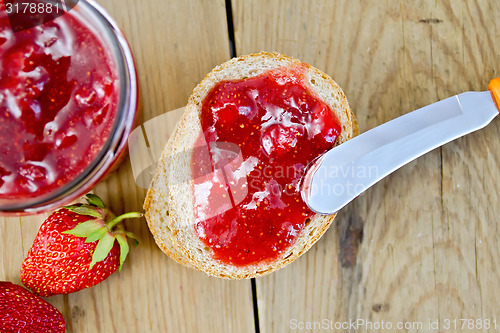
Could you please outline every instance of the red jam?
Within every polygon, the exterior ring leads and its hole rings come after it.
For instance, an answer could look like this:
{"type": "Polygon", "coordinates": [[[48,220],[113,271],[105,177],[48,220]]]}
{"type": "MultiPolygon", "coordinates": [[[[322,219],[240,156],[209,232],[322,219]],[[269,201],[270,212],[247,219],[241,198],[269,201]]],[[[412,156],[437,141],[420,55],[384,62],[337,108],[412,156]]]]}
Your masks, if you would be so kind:
{"type": "Polygon", "coordinates": [[[218,146],[220,150],[210,148],[211,165],[215,166],[211,175],[201,176],[200,154],[193,154],[192,170],[195,177],[193,189],[196,219],[195,228],[198,237],[213,250],[215,260],[237,266],[241,266],[274,260],[293,244],[307,221],[313,214],[302,200],[300,193],[300,182],[308,163],[334,146],[341,129],[338,121],[328,106],[310,91],[303,75],[302,66],[291,70],[273,70],[256,77],[239,81],[221,82],[208,94],[202,106],[201,121],[203,134],[201,141],[205,140],[208,147],[218,146]],[[225,149],[226,160],[221,162],[220,152],[225,143],[230,143],[238,149],[225,149]]]}
{"type": "Polygon", "coordinates": [[[4,5],[0,4],[2,11],[0,15],[0,199],[19,199],[44,195],[73,180],[86,169],[103,147],[111,132],[118,102],[118,91],[117,70],[109,52],[94,32],[70,13],[37,27],[14,33],[5,14],[4,5]]]}

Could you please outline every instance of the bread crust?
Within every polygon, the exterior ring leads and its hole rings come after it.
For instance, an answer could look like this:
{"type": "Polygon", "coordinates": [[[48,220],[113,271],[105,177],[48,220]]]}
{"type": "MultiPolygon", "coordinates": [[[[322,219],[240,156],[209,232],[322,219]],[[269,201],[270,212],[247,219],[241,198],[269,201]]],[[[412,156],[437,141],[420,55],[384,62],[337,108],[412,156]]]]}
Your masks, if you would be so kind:
{"type": "Polygon", "coordinates": [[[305,66],[305,76],[311,90],[328,105],[340,122],[343,129],[336,143],[340,144],[350,139],[359,133],[356,119],[350,109],[346,98],[340,87],[326,74],[316,68],[292,58],[276,53],[263,52],[234,58],[216,67],[195,87],[186,107],[186,111],[178,123],[163,152],[146,197],[144,205],[146,220],[156,242],[162,251],[179,263],[217,277],[229,279],[243,279],[266,275],[294,261],[308,250],[324,234],[335,218],[336,214],[327,216],[315,215],[306,224],[294,244],[287,249],[277,260],[241,267],[236,267],[213,259],[211,249],[205,246],[194,232],[194,214],[192,206],[192,195],[190,186],[186,179],[191,179],[190,156],[189,152],[201,128],[200,120],[201,108],[205,97],[215,85],[224,80],[239,80],[256,76],[268,70],[298,65],[305,66]]]}

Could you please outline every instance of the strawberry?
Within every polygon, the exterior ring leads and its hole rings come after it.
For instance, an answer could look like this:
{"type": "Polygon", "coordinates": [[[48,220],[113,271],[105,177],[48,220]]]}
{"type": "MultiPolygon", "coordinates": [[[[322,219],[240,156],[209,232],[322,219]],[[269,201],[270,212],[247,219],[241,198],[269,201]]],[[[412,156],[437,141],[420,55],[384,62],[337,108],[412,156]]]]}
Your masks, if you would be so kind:
{"type": "Polygon", "coordinates": [[[127,218],[136,218],[143,215],[139,213],[127,213],[117,217],[108,209],[104,205],[101,199],[95,195],[87,194],[87,204],[78,204],[64,207],[51,214],[43,223],[26,258],[23,263],[21,271],[21,282],[36,294],[44,297],[59,294],[68,294],[100,283],[117,270],[121,269],[129,251],[127,236],[137,241],[136,237],[131,233],[126,231],[122,221],[127,218]]]}
{"type": "Polygon", "coordinates": [[[33,294],[22,287],[10,282],[0,282],[0,332],[36,333],[49,332],[54,333],[65,332],[65,322],[61,313],[54,307],[41,298],[33,294]]]}

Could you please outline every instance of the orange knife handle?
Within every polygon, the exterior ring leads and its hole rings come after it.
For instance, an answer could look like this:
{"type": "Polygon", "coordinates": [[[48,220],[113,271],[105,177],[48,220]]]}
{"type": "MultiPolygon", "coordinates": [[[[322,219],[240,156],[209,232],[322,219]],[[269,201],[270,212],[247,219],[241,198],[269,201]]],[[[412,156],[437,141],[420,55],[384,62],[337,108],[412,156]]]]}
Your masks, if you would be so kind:
{"type": "Polygon", "coordinates": [[[500,113],[500,78],[496,78],[496,79],[491,80],[488,86],[488,90],[489,89],[496,104],[497,108],[499,111],[500,113]]]}

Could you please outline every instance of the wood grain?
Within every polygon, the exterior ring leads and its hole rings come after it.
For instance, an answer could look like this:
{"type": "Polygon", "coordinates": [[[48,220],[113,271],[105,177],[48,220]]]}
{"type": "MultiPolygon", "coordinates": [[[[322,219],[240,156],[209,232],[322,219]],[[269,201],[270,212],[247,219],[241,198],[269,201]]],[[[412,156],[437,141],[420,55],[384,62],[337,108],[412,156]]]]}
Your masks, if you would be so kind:
{"type": "MultiPolygon", "coordinates": [[[[498,231],[499,123],[497,119],[485,129],[436,150],[401,169],[377,185],[340,212],[337,222],[314,248],[292,265],[269,276],[257,280],[258,306],[261,332],[282,332],[291,330],[293,321],[320,321],[325,318],[338,322],[361,319],[377,322],[422,322],[422,327],[386,331],[438,332],[428,326],[429,320],[438,320],[468,318],[498,320],[500,295],[495,284],[498,279],[499,235],[498,231]]],[[[417,108],[466,90],[485,90],[490,79],[498,75],[500,68],[499,2],[485,1],[343,1],[237,0],[233,2],[236,49],[240,55],[263,50],[281,52],[301,59],[329,73],[343,88],[363,131],[417,108]]],[[[368,331],[365,325],[358,332],[368,331]]],[[[450,331],[470,331],[452,328],[450,331]]],[[[477,328],[472,331],[489,331],[477,328]]]]}
{"type": "MultiPolygon", "coordinates": [[[[254,325],[251,286],[249,281],[230,282],[208,277],[203,274],[180,266],[163,254],[155,244],[144,220],[129,221],[128,228],[138,235],[142,245],[132,249],[121,273],[116,273],[98,286],[69,295],[48,298],[64,315],[69,333],[124,332],[254,332],[254,325]]],[[[193,88],[213,67],[229,58],[229,45],[224,1],[163,1],[101,0],[100,2],[119,23],[128,39],[135,57],[140,82],[142,121],[148,120],[174,109],[184,106],[193,88]]],[[[33,216],[20,218],[0,218],[0,279],[20,283],[19,268],[45,216],[33,216]]],[[[136,186],[129,161],[125,161],[122,166],[94,190],[118,213],[128,211],[141,211],[146,191],[136,186]]]]}

